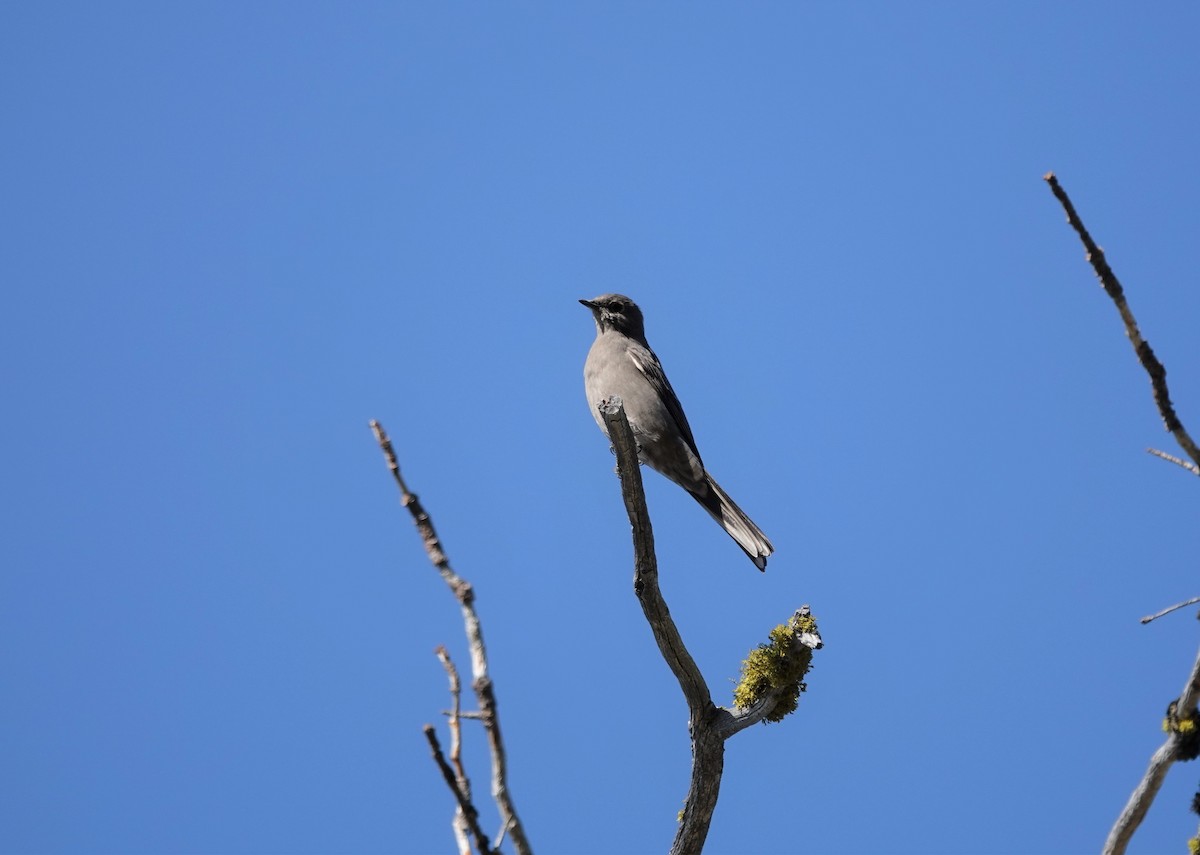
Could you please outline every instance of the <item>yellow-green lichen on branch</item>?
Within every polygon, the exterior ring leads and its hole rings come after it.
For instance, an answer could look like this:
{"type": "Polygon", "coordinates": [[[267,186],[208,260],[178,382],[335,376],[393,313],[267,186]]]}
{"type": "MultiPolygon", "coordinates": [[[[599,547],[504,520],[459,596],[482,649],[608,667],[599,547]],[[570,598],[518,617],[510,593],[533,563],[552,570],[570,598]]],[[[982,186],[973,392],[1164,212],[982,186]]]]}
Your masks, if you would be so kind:
{"type": "Polygon", "coordinates": [[[764,718],[764,722],[778,722],[796,710],[800,693],[806,689],[804,678],[811,667],[813,650],[821,646],[817,624],[806,605],[796,612],[788,623],[777,626],[769,633],[770,643],[758,645],[743,662],[741,678],[733,693],[734,704],[741,708],[750,708],[769,694],[776,694],[776,704],[764,718]]]}
{"type": "Polygon", "coordinates": [[[1169,704],[1163,724],[1163,731],[1176,733],[1179,737],[1176,747],[1176,759],[1186,761],[1195,759],[1200,753],[1200,713],[1194,711],[1190,716],[1180,717],[1177,710],[1178,701],[1173,701],[1169,704]]]}

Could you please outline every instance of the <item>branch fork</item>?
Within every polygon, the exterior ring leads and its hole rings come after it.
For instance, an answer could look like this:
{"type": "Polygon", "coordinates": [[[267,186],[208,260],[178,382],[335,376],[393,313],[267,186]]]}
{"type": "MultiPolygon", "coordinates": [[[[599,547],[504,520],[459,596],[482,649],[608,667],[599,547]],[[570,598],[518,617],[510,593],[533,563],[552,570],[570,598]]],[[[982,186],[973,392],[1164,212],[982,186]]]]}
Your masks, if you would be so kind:
{"type": "Polygon", "coordinates": [[[689,729],[692,745],[692,766],[689,789],[670,854],[699,853],[703,848],[719,795],[725,740],[758,721],[778,720],[793,710],[814,652],[823,645],[808,606],[799,609],[788,623],[772,632],[774,646],[762,645],[747,661],[764,649],[774,650],[777,659],[788,660],[790,680],[766,678],[758,692],[747,695],[749,706],[731,709],[715,706],[707,683],[680,636],[660,590],[653,536],[638,460],[638,447],[619,396],[602,401],[598,407],[617,456],[622,495],[632,528],[634,552],[634,589],[662,656],[679,683],[689,709],[689,729]]]}
{"type": "MultiPolygon", "coordinates": [[[[1154,400],[1164,425],[1190,460],[1185,460],[1155,449],[1147,449],[1149,453],[1176,464],[1195,475],[1200,475],[1200,450],[1178,416],[1170,400],[1165,368],[1142,335],[1125,295],[1124,289],[1106,259],[1102,250],[1093,240],[1068,196],[1052,172],[1043,177],[1065,212],[1068,222],[1078,235],[1085,249],[1086,256],[1103,288],[1115,305],[1136,355],[1150,379],[1154,400]]],[[[1148,768],[1108,835],[1103,850],[1104,855],[1123,855],[1135,831],[1143,820],[1163,782],[1172,763],[1186,757],[1196,736],[1188,730],[1193,729],[1200,692],[1200,653],[1182,693],[1169,709],[1166,742],[1153,754],[1148,768]]],[[[1190,600],[1141,619],[1143,625],[1196,600],[1190,600]]]]}
{"type": "Polygon", "coordinates": [[[472,688],[476,696],[478,713],[459,713],[459,682],[457,672],[444,648],[438,648],[438,655],[450,679],[452,707],[448,721],[452,736],[451,768],[441,751],[434,728],[426,724],[424,730],[435,760],[458,805],[452,826],[462,855],[468,855],[470,847],[466,835],[469,830],[480,855],[492,855],[507,832],[518,855],[531,855],[532,851],[508,789],[506,754],[501,736],[499,715],[493,685],[488,673],[488,661],[479,618],[475,608],[474,587],[453,570],[430,519],[416,495],[409,490],[404,480],[391,442],[381,424],[373,419],[370,425],[401,494],[401,504],[412,516],[429,558],[459,603],[471,658],[472,688]],[[495,844],[490,844],[478,824],[478,814],[471,800],[470,785],[460,759],[459,722],[460,718],[477,718],[482,722],[488,741],[492,765],[491,793],[499,811],[502,827],[495,844]]]}

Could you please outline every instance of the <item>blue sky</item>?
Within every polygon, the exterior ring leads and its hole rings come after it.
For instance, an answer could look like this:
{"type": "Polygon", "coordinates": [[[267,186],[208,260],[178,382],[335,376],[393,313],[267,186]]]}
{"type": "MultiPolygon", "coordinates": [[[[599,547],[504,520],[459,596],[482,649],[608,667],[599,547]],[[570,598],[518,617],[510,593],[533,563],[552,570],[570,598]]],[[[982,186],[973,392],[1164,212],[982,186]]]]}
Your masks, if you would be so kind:
{"type": "MultiPolygon", "coordinates": [[[[467,666],[459,614],[401,510],[366,421],[383,421],[458,570],[476,585],[509,749],[512,791],[538,852],[664,852],[687,785],[686,709],[631,593],[631,549],[611,457],[584,404],[581,369],[594,329],[578,298],[619,290],[637,299],[711,471],[775,542],[777,553],[762,576],[679,488],[646,473],[665,596],[716,696],[727,701],[742,656],[800,604],[810,602],[826,637],[797,716],[735,737],[707,852],[972,853],[1096,851],[1162,735],[1157,726],[1194,660],[1198,630],[1189,612],[1140,628],[1138,617],[1195,594],[1196,480],[1142,450],[1172,447],[1118,321],[1040,176],[1056,171],[1124,282],[1186,422],[1200,432],[1200,306],[1191,251],[1200,222],[1200,68],[1195,4],[617,4],[9,3],[0,8],[5,328],[0,631],[0,849],[5,852],[276,853],[449,852],[451,806],[419,731],[448,705],[436,644],[467,666]]],[[[1175,767],[1132,852],[1182,851],[1198,769],[1175,767]]],[[[488,777],[481,734],[468,732],[467,759],[481,793],[488,777]]]]}

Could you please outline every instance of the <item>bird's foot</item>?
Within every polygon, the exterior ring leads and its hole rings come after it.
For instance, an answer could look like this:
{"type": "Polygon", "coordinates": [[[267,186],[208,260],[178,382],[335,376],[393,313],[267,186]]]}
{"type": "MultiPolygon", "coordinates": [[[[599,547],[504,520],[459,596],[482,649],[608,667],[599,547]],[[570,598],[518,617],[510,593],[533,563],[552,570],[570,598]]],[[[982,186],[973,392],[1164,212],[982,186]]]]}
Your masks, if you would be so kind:
{"type": "MultiPolygon", "coordinates": [[[[647,463],[643,457],[641,443],[636,443],[635,439],[638,465],[642,466],[647,463]]],[[[616,451],[615,446],[610,445],[609,452],[614,456],[616,456],[616,451]]],[[[614,473],[619,474],[619,467],[614,467],[614,473]]]]}

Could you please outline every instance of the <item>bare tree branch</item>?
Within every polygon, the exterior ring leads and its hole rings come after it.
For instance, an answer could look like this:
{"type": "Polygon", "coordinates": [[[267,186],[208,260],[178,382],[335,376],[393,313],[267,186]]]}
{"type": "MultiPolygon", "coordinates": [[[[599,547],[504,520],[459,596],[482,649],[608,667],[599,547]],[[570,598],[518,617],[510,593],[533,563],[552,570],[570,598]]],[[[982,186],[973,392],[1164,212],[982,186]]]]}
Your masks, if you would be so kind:
{"type": "Polygon", "coordinates": [[[1196,475],[1200,475],[1200,468],[1194,464],[1155,448],[1146,448],[1147,452],[1166,461],[1176,464],[1192,474],[1196,475]]]}
{"type": "MultiPolygon", "coordinates": [[[[471,711],[461,712],[461,711],[456,714],[459,719],[469,719],[482,721],[484,717],[481,713],[471,711]]],[[[450,710],[443,710],[442,715],[449,717],[455,714],[450,710]]]]}
{"type": "Polygon", "coordinates": [[[1117,308],[1129,339],[1141,364],[1150,377],[1154,399],[1165,426],[1194,465],[1193,474],[1200,475],[1200,449],[1193,440],[1178,417],[1171,402],[1166,381],[1166,370],[1140,332],[1137,322],[1128,305],[1122,286],[1109,265],[1101,248],[1095,243],[1079,217],[1068,196],[1053,173],[1048,173],[1043,177],[1066,212],[1068,222],[1077,233],[1086,250],[1086,257],[1092,266],[1102,286],[1117,308]]]}
{"type": "Polygon", "coordinates": [[[600,408],[616,453],[623,497],[633,530],[635,561],[634,589],[662,655],[679,682],[688,706],[693,760],[690,785],[676,836],[670,851],[672,855],[701,852],[718,798],[723,765],[724,741],[713,726],[716,709],[706,682],[682,640],[659,588],[652,529],[639,467],[636,442],[619,397],[601,403],[600,408]]]}
{"type": "MultiPolygon", "coordinates": [[[[1180,746],[1188,737],[1178,727],[1171,727],[1165,742],[1153,755],[1143,778],[1131,795],[1125,807],[1110,832],[1102,851],[1103,855],[1123,855],[1134,833],[1143,820],[1163,782],[1171,764],[1180,758],[1180,746]]],[[[1171,716],[1176,721],[1192,719],[1196,715],[1198,694],[1200,690],[1200,654],[1198,654],[1191,673],[1171,716]]]]}
{"type": "Polygon", "coordinates": [[[619,397],[602,404],[600,409],[605,418],[617,457],[623,497],[634,532],[635,564],[634,588],[664,658],[679,682],[690,708],[699,709],[713,706],[710,692],[702,675],[687,649],[671,617],[658,585],[658,574],[652,529],[639,467],[637,446],[619,397]]]}
{"type": "Polygon", "coordinates": [[[1195,597],[1168,607],[1152,615],[1146,616],[1140,619],[1140,623],[1144,625],[1179,609],[1200,602],[1200,597],[1195,597]]]}
{"type": "MultiPolygon", "coordinates": [[[[450,761],[455,773],[457,789],[471,802],[471,786],[461,756],[461,732],[460,711],[461,685],[457,670],[444,646],[440,645],[434,650],[448,676],[452,705],[448,718],[448,725],[451,735],[450,761]]],[[[456,812],[452,825],[459,848],[460,855],[470,855],[470,843],[467,835],[470,830],[465,813],[460,808],[456,812]]]]}
{"type": "Polygon", "coordinates": [[[370,425],[400,492],[402,506],[409,510],[431,561],[460,604],[471,657],[473,687],[489,745],[492,763],[491,791],[498,808],[502,825],[511,837],[517,855],[531,855],[532,851],[508,789],[506,755],[501,735],[499,715],[493,685],[488,672],[488,662],[480,622],[474,606],[473,587],[453,570],[430,519],[415,494],[410,491],[402,477],[392,444],[379,421],[371,420],[370,425]]]}
{"type": "Polygon", "coordinates": [[[448,786],[454,795],[458,804],[458,808],[476,841],[476,845],[480,855],[492,855],[492,850],[486,837],[478,823],[478,812],[471,802],[468,794],[463,792],[456,780],[454,771],[446,761],[437,738],[435,729],[430,725],[425,725],[423,731],[431,747],[432,755],[448,786]]]}
{"type": "Polygon", "coordinates": [[[778,721],[795,709],[804,686],[803,679],[811,667],[813,652],[824,646],[810,608],[807,604],[796,611],[786,625],[778,627],[771,633],[772,643],[753,651],[744,664],[742,680],[733,694],[738,707],[731,710],[719,709],[716,727],[726,739],[738,732],[762,721],[778,721]]]}
{"type": "MultiPolygon", "coordinates": [[[[635,558],[634,589],[664,660],[677,678],[689,709],[689,728],[692,744],[692,765],[689,789],[677,832],[670,851],[671,855],[693,855],[702,851],[718,798],[723,766],[724,742],[729,736],[770,715],[787,694],[787,690],[769,691],[755,702],[753,709],[728,710],[714,705],[707,683],[683,642],[660,590],[652,529],[639,468],[637,446],[620,398],[615,396],[598,405],[616,454],[623,498],[631,524],[635,558]]],[[[813,647],[803,644],[807,657],[805,672],[813,647]]],[[[802,611],[807,619],[807,605],[802,611]]]]}
{"type": "MultiPolygon", "coordinates": [[[[1142,336],[1119,281],[1082,222],[1068,196],[1052,172],[1043,177],[1066,212],[1068,222],[1074,229],[1085,247],[1086,255],[1104,289],[1117,308],[1129,339],[1140,362],[1150,378],[1155,402],[1165,426],[1191,460],[1192,464],[1150,448],[1151,453],[1173,462],[1200,476],[1200,451],[1177,415],[1170,400],[1165,368],[1142,336]]],[[[1134,833],[1144,818],[1163,782],[1172,763],[1180,759],[1193,759],[1196,755],[1183,746],[1195,743],[1197,695],[1200,690],[1200,653],[1178,700],[1172,704],[1167,717],[1168,736],[1165,742],[1153,755],[1143,778],[1132,794],[1109,834],[1102,851],[1106,855],[1123,855],[1134,833]]],[[[1177,607],[1142,619],[1142,624],[1147,623],[1177,607]]]]}

